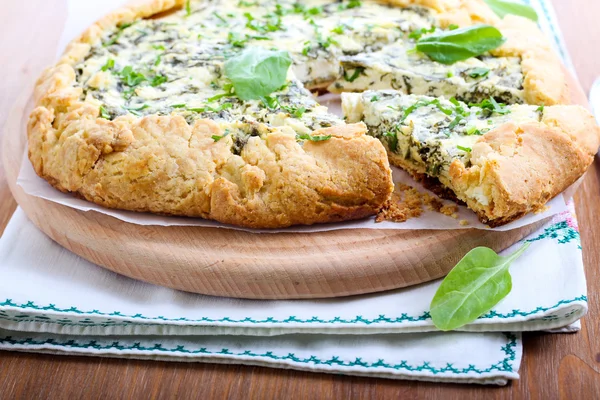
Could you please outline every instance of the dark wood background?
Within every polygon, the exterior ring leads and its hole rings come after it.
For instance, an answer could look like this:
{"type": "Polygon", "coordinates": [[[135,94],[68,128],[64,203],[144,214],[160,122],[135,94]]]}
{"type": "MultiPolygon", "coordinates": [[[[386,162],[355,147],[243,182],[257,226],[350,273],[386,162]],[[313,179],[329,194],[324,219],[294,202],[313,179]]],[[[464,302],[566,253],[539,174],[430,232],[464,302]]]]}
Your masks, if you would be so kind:
{"type": "MultiPolygon", "coordinates": [[[[326,398],[349,399],[378,398],[432,398],[463,399],[467,397],[497,399],[521,398],[544,399],[600,399],[600,203],[600,161],[595,161],[576,197],[588,283],[589,314],[582,322],[582,330],[577,334],[552,335],[535,333],[524,335],[524,357],[520,371],[521,379],[504,387],[488,387],[361,378],[252,367],[189,363],[173,363],[80,357],[70,357],[0,352],[0,398],[56,398],[75,399],[146,398],[197,398],[201,399],[240,398],[326,398]]],[[[3,126],[12,104],[26,82],[35,78],[44,67],[52,62],[66,16],[66,0],[2,0],[0,16],[0,128],[3,126]]],[[[600,70],[600,0],[553,0],[557,14],[583,88],[587,91],[600,70]]],[[[7,186],[3,170],[0,165],[0,234],[16,207],[7,186]]]]}

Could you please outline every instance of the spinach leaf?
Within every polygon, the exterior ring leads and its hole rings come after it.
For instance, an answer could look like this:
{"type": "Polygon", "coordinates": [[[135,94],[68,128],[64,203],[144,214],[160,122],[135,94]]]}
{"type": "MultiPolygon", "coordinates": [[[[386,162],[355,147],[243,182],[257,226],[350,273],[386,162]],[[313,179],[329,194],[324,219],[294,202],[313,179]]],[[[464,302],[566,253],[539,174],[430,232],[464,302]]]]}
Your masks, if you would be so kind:
{"type": "Polygon", "coordinates": [[[515,1],[505,0],[484,0],[487,4],[499,17],[503,18],[505,15],[510,14],[521,16],[532,20],[538,22],[538,16],[535,10],[531,6],[520,3],[515,1]]]}
{"type": "Polygon", "coordinates": [[[287,51],[277,51],[269,50],[259,47],[249,47],[238,55],[227,60],[225,64],[225,74],[231,81],[235,90],[235,94],[242,100],[248,100],[264,98],[283,86],[285,84],[288,70],[292,62],[291,58],[287,51]]]}
{"type": "Polygon", "coordinates": [[[415,49],[425,54],[435,61],[445,64],[452,64],[456,62],[480,55],[496,48],[503,44],[506,40],[498,29],[489,25],[478,25],[470,27],[462,28],[431,35],[418,40],[415,49]]]}
{"type": "Polygon", "coordinates": [[[511,263],[515,260],[529,247],[529,243],[525,243],[521,248],[514,253],[505,257],[497,255],[493,250],[485,247],[477,247],[466,254],[445,278],[435,294],[430,306],[430,312],[434,325],[441,330],[453,330],[468,324],[489,311],[509,293],[512,287],[512,282],[509,270],[511,263]]]}

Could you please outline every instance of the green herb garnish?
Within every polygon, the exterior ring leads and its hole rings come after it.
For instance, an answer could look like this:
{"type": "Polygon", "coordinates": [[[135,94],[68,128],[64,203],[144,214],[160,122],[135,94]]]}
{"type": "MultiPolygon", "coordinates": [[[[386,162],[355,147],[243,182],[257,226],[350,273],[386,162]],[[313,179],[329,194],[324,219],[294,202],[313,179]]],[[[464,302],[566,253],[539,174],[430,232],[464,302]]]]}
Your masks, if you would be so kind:
{"type": "Polygon", "coordinates": [[[337,34],[343,34],[346,28],[346,26],[342,24],[338,24],[330,31],[337,34]]]}
{"type": "Polygon", "coordinates": [[[339,10],[350,9],[356,8],[362,6],[362,2],[359,0],[349,0],[347,4],[340,4],[340,6],[338,8],[339,10]]]}
{"type": "Polygon", "coordinates": [[[477,67],[470,70],[469,70],[468,74],[471,78],[475,78],[484,77],[488,75],[490,71],[490,69],[481,67],[477,67]]]}
{"type": "Polygon", "coordinates": [[[101,67],[101,71],[105,72],[114,68],[115,64],[115,63],[114,59],[109,59],[104,66],[101,67]]]}
{"type": "Polygon", "coordinates": [[[150,83],[151,86],[154,87],[158,86],[166,82],[167,82],[168,78],[166,76],[162,75],[155,75],[150,83]]]}
{"type": "Polygon", "coordinates": [[[149,105],[145,104],[142,105],[137,108],[128,107],[124,107],[124,109],[137,116],[139,116],[142,114],[138,111],[141,111],[147,108],[149,108],[149,105]]]}
{"type": "Polygon", "coordinates": [[[229,129],[226,129],[223,135],[219,136],[220,135],[212,135],[211,138],[215,141],[213,142],[217,142],[223,138],[229,135],[230,133],[229,129]]]}
{"type": "Polygon", "coordinates": [[[299,107],[291,105],[290,106],[280,105],[283,110],[284,110],[293,116],[297,118],[301,118],[304,114],[306,112],[306,108],[304,107],[299,107]]]}
{"type": "Polygon", "coordinates": [[[191,7],[191,0],[186,0],[185,6],[186,16],[190,16],[192,12],[191,7]]]}
{"type": "Polygon", "coordinates": [[[426,34],[435,32],[436,29],[433,25],[430,29],[422,28],[412,31],[408,36],[410,39],[419,40],[422,36],[426,34]]]}
{"type": "Polygon", "coordinates": [[[230,103],[224,103],[217,107],[205,106],[206,107],[191,108],[186,108],[187,111],[199,113],[210,112],[217,113],[222,111],[228,109],[232,108],[234,106],[230,103]]]}
{"type": "Polygon", "coordinates": [[[465,152],[469,153],[473,150],[469,147],[465,147],[458,145],[457,144],[457,149],[458,149],[465,152]]]}
{"type": "Polygon", "coordinates": [[[496,48],[503,44],[506,40],[498,29],[489,25],[478,25],[470,27],[462,28],[450,31],[446,31],[425,37],[418,40],[415,49],[425,54],[435,61],[445,64],[452,64],[456,62],[480,55],[496,48]]]}
{"type": "Polygon", "coordinates": [[[213,12],[213,15],[218,19],[224,24],[226,24],[228,23],[227,19],[222,16],[217,12],[213,12]]]}
{"type": "Polygon", "coordinates": [[[499,17],[503,18],[505,15],[510,14],[521,16],[537,22],[538,20],[538,16],[535,10],[531,6],[523,4],[519,2],[512,1],[506,0],[484,0],[487,4],[499,17]]]}
{"type": "Polygon", "coordinates": [[[391,151],[396,152],[398,147],[398,140],[397,133],[398,132],[395,131],[391,132],[387,132],[382,135],[387,138],[388,146],[391,151]]]}
{"type": "Polygon", "coordinates": [[[353,74],[350,76],[347,75],[347,71],[344,71],[344,75],[343,76],[346,81],[350,82],[354,82],[365,70],[365,68],[363,67],[356,67],[354,70],[353,74]]]}
{"type": "Polygon", "coordinates": [[[371,102],[375,102],[379,100],[380,99],[379,96],[375,95],[373,96],[372,96],[370,100],[371,102]]]}
{"type": "Polygon", "coordinates": [[[448,129],[450,130],[454,129],[457,125],[459,125],[462,120],[465,118],[459,115],[457,116],[456,116],[454,120],[449,124],[448,129]]]}
{"type": "Polygon", "coordinates": [[[526,242],[521,248],[514,253],[505,257],[497,255],[493,250],[485,247],[478,247],[468,252],[450,272],[442,282],[435,294],[430,306],[430,312],[433,323],[439,329],[444,331],[457,329],[475,320],[482,315],[488,312],[505,297],[511,291],[512,283],[509,267],[530,245],[526,242]]]}
{"type": "Polygon", "coordinates": [[[544,107],[544,105],[541,105],[535,110],[543,114],[544,110],[545,105],[544,107]]]}
{"type": "Polygon", "coordinates": [[[324,135],[318,135],[314,136],[309,134],[297,134],[297,139],[302,140],[308,140],[313,142],[317,142],[329,140],[332,136],[330,135],[322,136],[324,135]]]}
{"type": "Polygon", "coordinates": [[[133,25],[133,23],[124,23],[118,27],[118,32],[113,35],[112,39],[102,45],[105,47],[107,47],[117,43],[120,38],[122,35],[124,30],[129,27],[133,25]]]}
{"type": "Polygon", "coordinates": [[[482,135],[482,132],[474,126],[473,126],[466,128],[466,135],[482,135]]]}
{"type": "Polygon", "coordinates": [[[511,113],[510,109],[503,103],[498,103],[492,96],[489,100],[487,99],[480,103],[469,103],[469,106],[474,107],[478,107],[484,110],[487,110],[489,114],[494,113],[494,112],[501,115],[505,115],[511,113]]]}
{"type": "Polygon", "coordinates": [[[102,104],[99,108],[100,113],[99,114],[100,117],[105,119],[110,120],[111,119],[111,115],[109,114],[103,105],[102,104]]]}
{"type": "Polygon", "coordinates": [[[260,47],[249,47],[238,55],[227,60],[225,64],[225,74],[231,81],[235,90],[235,94],[242,100],[260,99],[270,95],[273,92],[280,88],[286,83],[287,73],[292,62],[289,52],[268,50],[260,47]]]}

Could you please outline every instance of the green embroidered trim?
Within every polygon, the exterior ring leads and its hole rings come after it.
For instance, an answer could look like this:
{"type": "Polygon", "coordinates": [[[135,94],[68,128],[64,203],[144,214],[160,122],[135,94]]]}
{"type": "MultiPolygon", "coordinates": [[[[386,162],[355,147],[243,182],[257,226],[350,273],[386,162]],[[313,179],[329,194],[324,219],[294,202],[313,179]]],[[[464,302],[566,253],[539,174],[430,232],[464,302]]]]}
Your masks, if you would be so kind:
{"type": "Polygon", "coordinates": [[[587,302],[587,296],[583,295],[570,300],[562,300],[553,306],[549,307],[538,307],[533,310],[524,312],[519,310],[513,310],[512,312],[505,314],[499,314],[492,310],[487,314],[483,316],[479,317],[479,319],[487,319],[499,317],[500,318],[512,318],[518,316],[529,316],[541,312],[545,312],[558,307],[564,305],[579,301],[583,301],[587,302]]]}
{"type": "Polygon", "coordinates": [[[504,333],[507,339],[507,343],[501,349],[505,357],[501,360],[487,368],[483,369],[470,365],[466,368],[458,368],[449,363],[444,367],[440,368],[432,367],[428,361],[418,366],[409,365],[407,361],[402,361],[398,364],[391,364],[382,359],[372,363],[365,362],[361,358],[357,358],[353,361],[340,360],[340,356],[333,356],[325,361],[313,355],[308,358],[300,358],[291,353],[285,355],[277,355],[270,351],[263,353],[256,353],[249,350],[241,352],[232,352],[225,347],[219,351],[212,351],[202,348],[195,350],[186,349],[184,345],[179,345],[173,348],[165,348],[162,344],[158,343],[151,347],[142,346],[139,342],[132,345],[124,345],[117,341],[107,345],[98,344],[95,339],[85,343],[80,343],[73,340],[62,342],[57,342],[53,339],[37,340],[30,338],[19,340],[14,339],[10,336],[0,338],[0,344],[6,344],[14,346],[26,345],[30,346],[65,347],[83,349],[133,351],[150,351],[156,353],[175,353],[199,355],[221,355],[250,357],[274,360],[287,360],[303,364],[323,365],[349,367],[361,367],[369,369],[385,369],[423,372],[424,371],[434,374],[465,374],[470,373],[485,374],[493,371],[508,372],[513,372],[513,365],[516,355],[517,336],[511,333],[504,333]]]}
{"type": "Polygon", "coordinates": [[[558,243],[563,244],[569,243],[574,240],[578,245],[579,249],[581,249],[581,244],[580,235],[578,231],[570,226],[569,226],[567,221],[562,221],[545,228],[543,233],[538,236],[531,239],[524,240],[527,242],[533,242],[541,240],[548,238],[554,239],[558,239],[558,243]]]}
{"type": "MultiPolygon", "coordinates": [[[[98,310],[82,311],[74,307],[62,309],[57,307],[53,304],[46,306],[40,306],[31,301],[24,304],[16,304],[10,298],[0,303],[0,307],[6,306],[26,310],[52,311],[62,313],[73,313],[83,315],[96,315],[105,317],[116,316],[125,318],[147,320],[158,320],[164,322],[179,322],[216,323],[230,322],[228,323],[277,324],[295,323],[308,324],[356,324],[369,325],[381,323],[398,323],[427,321],[431,318],[429,312],[425,312],[419,316],[414,317],[404,313],[399,317],[392,318],[381,315],[374,319],[368,319],[358,316],[353,319],[344,319],[337,317],[327,320],[314,317],[307,319],[300,319],[294,316],[283,319],[268,318],[259,320],[248,317],[241,319],[234,319],[227,317],[216,319],[205,317],[199,319],[177,318],[167,318],[163,316],[154,317],[148,317],[141,314],[127,315],[117,311],[109,313],[105,313],[98,310]]],[[[56,323],[65,325],[110,326],[128,325],[132,324],[141,325],[159,325],[160,322],[141,323],[128,321],[108,319],[103,322],[94,321],[87,318],[77,322],[64,318],[55,320],[46,316],[38,316],[36,322],[56,323]]],[[[581,301],[587,301],[587,297],[583,295],[569,300],[562,300],[550,307],[539,307],[530,311],[512,310],[509,314],[497,313],[494,309],[479,319],[486,319],[497,318],[502,319],[513,318],[519,316],[529,316],[534,314],[551,310],[563,305],[581,301]]],[[[16,318],[21,319],[31,319],[32,315],[26,314],[14,316],[8,315],[5,310],[0,310],[0,319],[16,318]]]]}

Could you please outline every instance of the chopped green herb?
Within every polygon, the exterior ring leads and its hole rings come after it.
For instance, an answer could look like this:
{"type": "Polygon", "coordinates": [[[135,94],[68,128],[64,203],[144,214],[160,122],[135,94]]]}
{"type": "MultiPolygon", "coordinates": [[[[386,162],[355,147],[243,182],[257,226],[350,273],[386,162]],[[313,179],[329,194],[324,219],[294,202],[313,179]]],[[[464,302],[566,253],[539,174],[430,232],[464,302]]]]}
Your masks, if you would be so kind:
{"type": "Polygon", "coordinates": [[[166,49],[164,45],[152,45],[152,48],[156,50],[163,51],[167,50],[166,49]]]}
{"type": "Polygon", "coordinates": [[[493,98],[487,99],[480,103],[469,103],[469,106],[474,107],[478,107],[488,112],[488,114],[496,113],[501,115],[505,115],[511,113],[510,109],[503,103],[499,103],[493,98]]]}
{"type": "Polygon", "coordinates": [[[137,108],[123,107],[131,113],[137,116],[139,116],[142,114],[138,112],[140,111],[150,107],[146,104],[142,104],[144,105],[140,106],[137,108]]]}
{"type": "Polygon", "coordinates": [[[452,71],[447,71],[446,76],[449,78],[453,77],[454,75],[452,71]]]}
{"type": "Polygon", "coordinates": [[[458,149],[465,152],[469,153],[473,150],[469,147],[465,147],[458,145],[457,144],[457,149],[458,149]]]}
{"type": "Polygon", "coordinates": [[[114,68],[115,64],[115,63],[114,59],[109,59],[103,67],[101,67],[101,71],[105,72],[114,68]]]}
{"type": "Polygon", "coordinates": [[[226,129],[223,135],[219,136],[220,135],[212,135],[211,138],[215,141],[213,142],[217,142],[223,138],[229,135],[230,133],[229,129],[226,129]]]}
{"type": "Polygon", "coordinates": [[[455,30],[459,28],[459,26],[455,24],[451,24],[448,26],[448,30],[453,31],[451,30],[455,30]]]}
{"type": "Polygon", "coordinates": [[[422,36],[426,34],[435,32],[436,29],[433,25],[430,29],[422,28],[412,31],[408,36],[410,39],[419,40],[422,36]]]}
{"type": "Polygon", "coordinates": [[[304,114],[306,112],[306,108],[304,107],[298,107],[290,105],[290,106],[281,105],[281,108],[293,116],[297,118],[301,118],[304,114]]]}
{"type": "Polygon", "coordinates": [[[365,68],[363,67],[356,67],[354,70],[353,74],[350,76],[347,75],[347,71],[344,71],[344,75],[343,76],[346,81],[350,82],[354,82],[365,70],[365,68]]]}
{"type": "Polygon", "coordinates": [[[100,115],[98,115],[102,118],[109,120],[111,119],[111,116],[107,111],[103,105],[99,107],[100,115]]]}
{"type": "Polygon", "coordinates": [[[346,28],[346,26],[342,24],[338,24],[330,31],[337,34],[343,34],[346,28]]]}
{"type": "Polygon", "coordinates": [[[242,0],[238,2],[238,7],[251,7],[256,6],[258,5],[258,1],[251,2],[242,0]]]}
{"type": "Polygon", "coordinates": [[[186,108],[186,104],[174,104],[170,106],[173,108],[186,108]]]}
{"type": "Polygon", "coordinates": [[[126,85],[130,87],[134,87],[139,85],[148,79],[141,73],[135,72],[131,66],[125,66],[120,73],[121,81],[126,85]]]}
{"type": "Polygon", "coordinates": [[[370,100],[371,102],[375,102],[379,100],[380,99],[379,96],[375,95],[373,96],[372,96],[370,100]]]}
{"type": "Polygon", "coordinates": [[[464,117],[463,117],[459,115],[457,116],[456,116],[454,120],[449,124],[448,129],[451,130],[455,128],[463,119],[464,121],[464,117]]]}
{"type": "Polygon", "coordinates": [[[226,24],[228,23],[227,19],[222,16],[217,12],[213,12],[213,15],[223,23],[226,24]]]}
{"type": "Polygon", "coordinates": [[[313,142],[317,142],[329,140],[332,136],[330,135],[315,135],[315,136],[308,134],[297,134],[297,139],[302,140],[308,140],[313,142]]]}
{"type": "Polygon", "coordinates": [[[311,50],[312,48],[311,42],[309,41],[305,41],[304,44],[303,51],[302,49],[302,54],[306,57],[311,50]]]}
{"type": "Polygon", "coordinates": [[[544,111],[544,105],[541,105],[535,110],[541,113],[545,112],[544,111]]]}
{"type": "Polygon", "coordinates": [[[362,6],[362,2],[359,0],[350,0],[346,3],[348,4],[342,4],[337,8],[340,10],[357,8],[362,6]]]}
{"type": "Polygon", "coordinates": [[[468,74],[471,78],[475,78],[484,77],[488,75],[490,71],[490,69],[481,67],[477,67],[470,70],[469,70],[468,74]]]}
{"type": "Polygon", "coordinates": [[[192,12],[191,7],[191,0],[186,0],[185,6],[186,16],[190,16],[192,12]]]}
{"type": "Polygon", "coordinates": [[[129,27],[133,25],[133,23],[124,23],[118,27],[118,32],[113,35],[112,39],[102,45],[105,47],[107,47],[117,43],[120,38],[122,35],[124,30],[129,27]]]}
{"type": "Polygon", "coordinates": [[[435,294],[430,305],[430,312],[433,323],[437,328],[445,331],[457,329],[475,320],[492,309],[496,305],[511,291],[512,282],[509,270],[510,265],[525,252],[531,243],[527,242],[513,254],[506,256],[500,256],[491,249],[484,247],[477,247],[466,254],[450,272],[442,282],[435,294]]]}
{"type": "Polygon", "coordinates": [[[276,109],[279,104],[277,97],[273,96],[274,97],[268,96],[266,96],[261,98],[261,101],[267,108],[272,109],[276,109]]]}
{"type": "Polygon", "coordinates": [[[466,135],[482,135],[482,132],[475,126],[471,126],[466,129],[466,135]]]}
{"type": "Polygon", "coordinates": [[[168,78],[166,76],[162,75],[157,75],[155,76],[154,76],[150,84],[153,87],[155,87],[167,82],[168,78]]]}
{"type": "Polygon", "coordinates": [[[397,133],[398,132],[394,131],[392,132],[388,132],[383,134],[383,136],[387,138],[387,140],[388,146],[391,151],[396,152],[398,148],[398,140],[397,133]]]}

